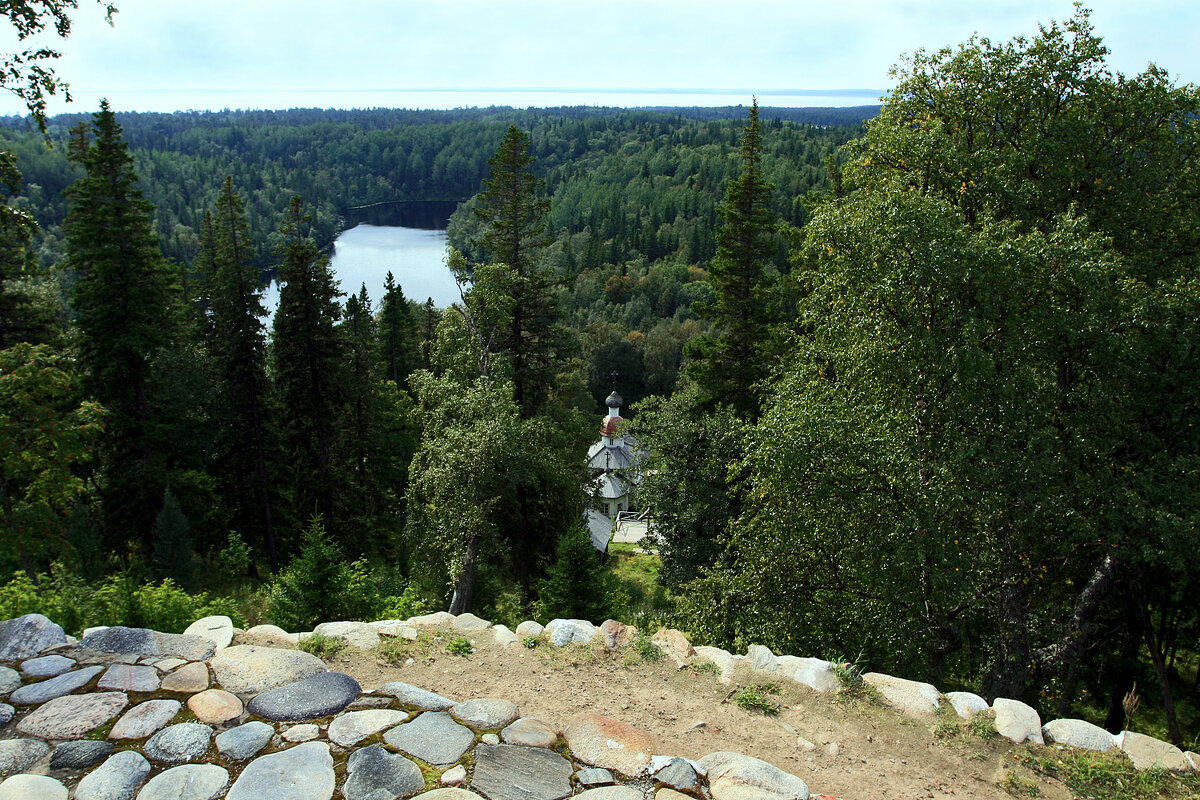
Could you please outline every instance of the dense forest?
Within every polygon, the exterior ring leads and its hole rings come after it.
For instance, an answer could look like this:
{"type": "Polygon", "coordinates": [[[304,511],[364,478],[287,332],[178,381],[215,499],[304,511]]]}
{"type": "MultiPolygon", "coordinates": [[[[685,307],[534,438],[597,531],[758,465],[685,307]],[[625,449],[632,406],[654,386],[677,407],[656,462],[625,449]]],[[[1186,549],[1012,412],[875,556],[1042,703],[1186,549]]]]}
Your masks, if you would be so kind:
{"type": "Polygon", "coordinates": [[[1200,92],[1153,67],[1132,78],[1111,73],[1085,10],[1006,44],[982,39],[901,62],[897,86],[881,110],[704,110],[536,109],[317,111],[77,115],[8,122],[0,132],[6,200],[0,214],[0,441],[4,451],[0,607],[4,616],[40,609],[69,627],[116,622],[178,628],[207,609],[302,630],[323,619],[397,617],[441,607],[497,619],[607,616],[682,629],[698,642],[741,648],[753,643],[1034,703],[1051,715],[1081,715],[1120,731],[1140,689],[1147,710],[1135,723],[1184,745],[1200,726],[1199,488],[1200,464],[1200,92]],[[463,295],[445,310],[406,296],[390,277],[382,298],[336,282],[326,252],[366,206],[399,201],[456,201],[447,260],[463,295]],[[651,513],[657,587],[638,598],[587,545],[584,455],[614,375],[649,461],[638,500],[651,513]],[[280,306],[268,325],[262,297],[266,280],[279,281],[280,306]]]}

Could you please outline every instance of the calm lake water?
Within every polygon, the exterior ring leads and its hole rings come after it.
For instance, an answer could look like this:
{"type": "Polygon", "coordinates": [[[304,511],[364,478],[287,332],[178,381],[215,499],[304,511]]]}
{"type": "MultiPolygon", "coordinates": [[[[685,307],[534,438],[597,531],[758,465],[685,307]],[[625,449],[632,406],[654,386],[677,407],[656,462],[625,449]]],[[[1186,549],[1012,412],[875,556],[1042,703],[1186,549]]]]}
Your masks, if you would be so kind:
{"type": "MultiPolygon", "coordinates": [[[[343,232],[335,242],[331,266],[343,292],[357,294],[364,282],[374,310],[378,310],[384,291],[385,275],[390,270],[407,299],[423,303],[429,297],[438,308],[444,308],[459,299],[456,283],[444,263],[447,236],[444,230],[360,224],[343,232]]],[[[279,289],[273,282],[265,292],[264,303],[272,317],[278,305],[279,289]]]]}

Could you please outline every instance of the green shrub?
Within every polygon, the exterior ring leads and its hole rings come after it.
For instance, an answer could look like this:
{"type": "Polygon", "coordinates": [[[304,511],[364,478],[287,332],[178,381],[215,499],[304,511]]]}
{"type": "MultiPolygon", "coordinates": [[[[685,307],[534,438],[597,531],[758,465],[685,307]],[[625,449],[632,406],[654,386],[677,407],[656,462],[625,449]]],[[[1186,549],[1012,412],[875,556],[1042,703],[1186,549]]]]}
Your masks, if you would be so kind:
{"type": "Polygon", "coordinates": [[[566,618],[591,620],[599,623],[610,615],[611,605],[599,555],[591,543],[587,531],[582,528],[573,528],[561,535],[557,544],[555,560],[538,586],[538,599],[535,604],[535,615],[541,619],[566,618]]]}
{"type": "Polygon", "coordinates": [[[393,595],[384,599],[382,608],[378,612],[379,619],[406,619],[430,612],[430,604],[428,600],[422,597],[415,586],[407,586],[400,595],[393,595]]]}
{"type": "Polygon", "coordinates": [[[642,661],[656,661],[664,658],[664,651],[648,636],[641,633],[632,643],[633,648],[642,661]]]}
{"type": "Polygon", "coordinates": [[[171,580],[181,585],[191,585],[196,566],[191,537],[189,533],[190,525],[178,501],[168,486],[164,491],[163,505],[154,522],[152,533],[154,571],[158,577],[171,580]]]}
{"type": "Polygon", "coordinates": [[[465,656],[469,655],[474,652],[474,648],[470,640],[465,637],[459,636],[451,640],[447,645],[447,651],[454,655],[465,656]]]}
{"type": "Polygon", "coordinates": [[[315,633],[302,639],[299,643],[299,649],[314,655],[323,660],[328,660],[334,657],[348,646],[348,642],[342,638],[315,633]]]}
{"type": "Polygon", "coordinates": [[[537,647],[539,641],[537,636],[527,635],[521,638],[521,642],[524,647],[528,649],[533,649],[537,647]]]}
{"type": "Polygon", "coordinates": [[[168,633],[179,633],[198,618],[218,614],[229,615],[236,625],[243,625],[244,621],[233,598],[219,597],[210,599],[209,594],[187,592],[168,578],[158,583],[140,582],[127,574],[112,575],[93,586],[56,564],[53,573],[39,575],[37,589],[25,573],[15,573],[10,581],[0,588],[0,618],[9,618],[28,613],[41,613],[59,624],[68,632],[79,633],[83,628],[97,625],[145,627],[168,633]]]}
{"type": "Polygon", "coordinates": [[[757,711],[765,715],[772,716],[780,712],[780,704],[769,697],[778,687],[774,684],[752,684],[738,689],[733,698],[738,706],[748,711],[757,711]]]}

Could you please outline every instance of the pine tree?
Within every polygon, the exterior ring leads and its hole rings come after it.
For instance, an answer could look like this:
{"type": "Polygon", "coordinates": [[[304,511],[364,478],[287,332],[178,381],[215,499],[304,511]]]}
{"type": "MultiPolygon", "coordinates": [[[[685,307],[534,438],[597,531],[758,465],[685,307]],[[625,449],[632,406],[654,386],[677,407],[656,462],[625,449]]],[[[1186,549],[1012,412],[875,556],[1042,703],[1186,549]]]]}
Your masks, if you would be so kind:
{"type": "Polygon", "coordinates": [[[158,445],[153,428],[152,363],[176,332],[174,303],[178,292],[175,273],[162,258],[151,224],[151,208],[137,188],[133,161],[111,109],[105,100],[89,128],[76,131],[69,157],[84,167],[87,173],[66,191],[71,204],[65,224],[68,268],[76,274],[72,303],[79,334],[79,353],[87,390],[111,412],[103,443],[106,483],[103,494],[109,531],[117,535],[140,534],[148,544],[153,510],[166,482],[154,462],[158,445]]]}
{"type": "Polygon", "coordinates": [[[775,278],[769,268],[777,249],[776,222],[769,203],[774,186],[766,181],[762,166],[763,146],[756,99],[741,141],[741,173],[729,186],[719,212],[723,223],[716,231],[717,252],[709,267],[709,280],[716,297],[712,303],[698,304],[696,310],[713,322],[713,333],[692,340],[687,347],[688,375],[709,403],[728,403],[744,416],[756,418],[758,406],[756,386],[767,377],[769,369],[768,335],[774,320],[771,292],[775,278]]]}
{"type": "Polygon", "coordinates": [[[233,509],[232,527],[253,541],[262,537],[272,572],[278,572],[279,561],[275,539],[271,492],[266,465],[266,402],[268,386],[265,370],[264,311],[261,282],[252,261],[253,249],[242,203],[233,187],[232,178],[227,177],[218,200],[215,220],[206,215],[201,248],[202,266],[212,270],[205,276],[211,320],[210,346],[221,391],[217,412],[221,429],[221,473],[229,483],[226,495],[233,509]]]}
{"type": "Polygon", "coordinates": [[[605,583],[599,554],[592,545],[587,531],[581,528],[573,528],[559,537],[555,560],[548,570],[546,578],[539,583],[537,607],[538,615],[547,619],[556,618],[583,619],[597,622],[608,617],[611,611],[611,604],[605,583]]]}
{"type": "Polygon", "coordinates": [[[511,126],[497,151],[489,161],[490,171],[474,213],[485,223],[484,232],[474,244],[482,247],[493,263],[506,265],[511,276],[502,287],[487,287],[475,282],[471,291],[498,291],[511,295],[511,313],[497,347],[510,359],[515,396],[523,418],[531,418],[546,403],[563,363],[568,339],[561,324],[561,310],[553,291],[555,279],[550,267],[539,255],[550,241],[546,234],[545,216],[550,203],[538,194],[544,182],[532,174],[533,157],[528,153],[529,137],[515,126],[511,126]]]}
{"type": "Polygon", "coordinates": [[[400,286],[396,284],[390,270],[385,277],[385,291],[381,301],[378,325],[378,338],[379,360],[383,368],[381,373],[385,379],[393,381],[400,388],[406,388],[409,373],[419,365],[420,357],[416,320],[400,286]]]}
{"type": "Polygon", "coordinates": [[[277,273],[282,286],[278,311],[275,316],[272,349],[273,400],[272,407],[279,447],[279,463],[274,473],[282,479],[281,489],[293,527],[318,513],[335,533],[340,532],[334,512],[334,478],[331,457],[335,422],[343,402],[343,368],[344,348],[335,325],[341,316],[340,293],[327,259],[307,233],[308,218],[301,198],[293,198],[282,230],[286,239],[277,273]]]}
{"type": "Polygon", "coordinates": [[[177,499],[168,486],[164,491],[162,506],[155,520],[152,533],[154,569],[159,578],[169,578],[183,586],[187,586],[191,583],[195,570],[195,559],[191,538],[189,534],[189,523],[177,499]]]}

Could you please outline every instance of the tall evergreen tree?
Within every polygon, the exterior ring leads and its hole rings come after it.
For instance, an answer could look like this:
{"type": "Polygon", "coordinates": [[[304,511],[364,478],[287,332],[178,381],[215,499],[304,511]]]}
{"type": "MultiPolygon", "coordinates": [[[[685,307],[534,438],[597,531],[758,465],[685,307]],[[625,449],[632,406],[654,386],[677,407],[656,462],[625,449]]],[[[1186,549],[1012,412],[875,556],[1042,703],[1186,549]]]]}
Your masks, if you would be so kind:
{"type": "Polygon", "coordinates": [[[111,412],[102,445],[104,457],[104,505],[110,532],[115,535],[140,535],[146,544],[165,484],[155,464],[156,448],[151,392],[153,359],[172,341],[175,325],[176,276],[161,255],[151,224],[151,209],[138,188],[132,158],[108,103],[104,100],[89,129],[78,128],[68,157],[85,167],[86,174],[67,190],[70,208],[65,224],[68,268],[76,274],[72,303],[79,333],[80,362],[88,391],[111,412]]]}
{"type": "Polygon", "coordinates": [[[384,378],[392,381],[399,387],[406,388],[408,375],[421,364],[416,320],[401,287],[395,283],[393,274],[390,270],[386,275],[378,322],[378,342],[379,360],[383,368],[381,373],[384,378]]]}
{"type": "Polygon", "coordinates": [[[741,141],[741,172],[729,186],[719,212],[723,224],[716,231],[717,252],[709,267],[709,279],[716,297],[711,303],[696,303],[696,311],[713,322],[713,333],[693,339],[688,345],[688,376],[709,403],[728,403],[745,417],[756,418],[758,406],[756,386],[767,377],[769,369],[768,339],[776,308],[771,293],[775,280],[772,263],[778,244],[776,222],[770,206],[773,185],[766,180],[763,168],[763,143],[756,99],[741,141]]]}
{"type": "Polygon", "coordinates": [[[341,532],[335,514],[332,454],[335,421],[343,401],[343,345],[335,324],[341,317],[340,292],[327,260],[307,232],[309,218],[299,196],[293,198],[282,229],[285,238],[278,270],[281,286],[279,306],[275,316],[271,357],[273,382],[273,418],[277,433],[280,459],[274,474],[282,478],[280,489],[285,501],[290,525],[297,530],[311,517],[319,514],[335,534],[341,532]]]}
{"type": "Polygon", "coordinates": [[[232,178],[227,177],[218,199],[215,220],[206,216],[200,254],[212,264],[206,282],[212,329],[211,350],[220,387],[218,409],[221,431],[221,474],[228,482],[227,498],[231,506],[233,528],[252,541],[262,539],[272,572],[280,569],[276,544],[270,482],[267,475],[266,402],[268,386],[265,370],[264,309],[258,270],[252,265],[253,247],[242,203],[233,187],[232,178]]]}
{"type": "Polygon", "coordinates": [[[489,161],[490,171],[474,213],[484,222],[484,230],[476,242],[493,262],[507,266],[510,276],[503,287],[481,287],[476,281],[471,290],[501,291],[511,296],[511,311],[497,348],[510,359],[515,398],[523,419],[531,418],[547,401],[563,363],[568,339],[561,324],[561,310],[554,292],[555,277],[550,266],[539,256],[550,240],[546,235],[545,217],[550,203],[538,194],[545,182],[533,175],[528,136],[515,126],[510,126],[497,151],[489,161]]]}

